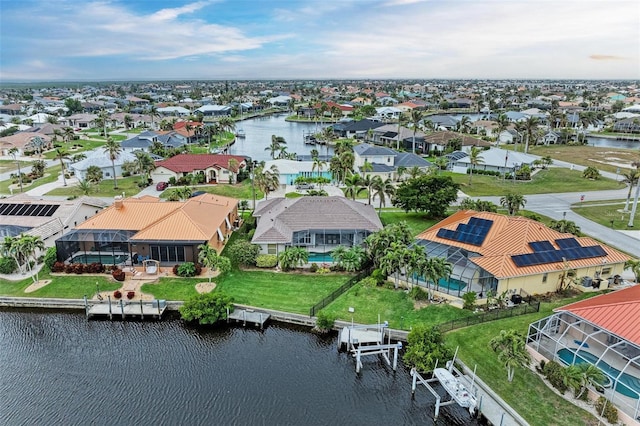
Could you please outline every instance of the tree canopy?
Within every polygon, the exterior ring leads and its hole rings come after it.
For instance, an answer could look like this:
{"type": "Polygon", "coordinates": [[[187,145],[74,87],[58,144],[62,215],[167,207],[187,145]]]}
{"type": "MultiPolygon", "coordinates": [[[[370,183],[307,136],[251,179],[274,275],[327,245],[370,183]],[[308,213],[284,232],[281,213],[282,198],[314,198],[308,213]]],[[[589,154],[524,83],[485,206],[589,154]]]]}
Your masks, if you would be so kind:
{"type": "Polygon", "coordinates": [[[395,195],[392,200],[393,205],[402,209],[406,212],[413,211],[426,213],[432,217],[444,217],[448,208],[457,198],[459,185],[454,182],[451,177],[445,176],[438,176],[422,175],[408,180],[402,183],[396,191],[395,195]]]}
{"type": "Polygon", "coordinates": [[[232,298],[222,293],[216,292],[214,293],[208,293],[200,294],[189,299],[179,309],[182,319],[189,322],[196,321],[201,325],[206,325],[213,324],[222,319],[226,319],[226,309],[233,311],[232,298]]]}

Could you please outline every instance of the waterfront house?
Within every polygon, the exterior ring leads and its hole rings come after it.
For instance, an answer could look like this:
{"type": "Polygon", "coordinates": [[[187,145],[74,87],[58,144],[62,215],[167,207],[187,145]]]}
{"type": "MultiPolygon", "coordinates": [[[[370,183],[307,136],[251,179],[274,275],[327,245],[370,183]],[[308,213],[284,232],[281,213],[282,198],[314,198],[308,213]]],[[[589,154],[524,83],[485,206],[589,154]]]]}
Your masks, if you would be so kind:
{"type": "Polygon", "coordinates": [[[491,147],[491,143],[482,139],[477,138],[460,133],[449,131],[435,131],[437,132],[430,133],[424,136],[425,149],[429,152],[432,151],[444,151],[447,147],[450,141],[457,140],[459,141],[462,149],[468,151],[472,145],[481,148],[491,147]]]}
{"type": "MultiPolygon", "coordinates": [[[[491,148],[480,152],[482,163],[473,166],[473,171],[488,171],[497,172],[501,174],[512,173],[518,168],[526,165],[532,168],[534,162],[538,157],[523,153],[499,148],[491,148]]],[[[464,156],[450,162],[450,170],[456,173],[466,174],[471,166],[472,168],[469,155],[464,156]]]]}
{"type": "Polygon", "coordinates": [[[576,237],[571,234],[557,232],[534,220],[519,216],[509,216],[495,213],[464,210],[455,213],[417,236],[416,243],[424,246],[428,257],[445,257],[454,267],[450,277],[441,283],[440,291],[458,296],[470,291],[485,295],[490,291],[512,294],[520,293],[541,294],[572,286],[587,291],[593,288],[607,289],[610,279],[622,273],[629,256],[587,237],[576,237]]]}
{"type": "Polygon", "coordinates": [[[147,152],[150,152],[154,144],[159,144],[164,148],[181,148],[187,144],[186,138],[176,132],[166,132],[148,131],[140,132],[141,133],[121,142],[121,147],[124,152],[133,152],[139,150],[147,152]]]}
{"type": "Polygon", "coordinates": [[[402,153],[386,147],[364,143],[354,146],[354,172],[363,175],[379,176],[384,180],[388,178],[395,180],[399,180],[398,172],[398,168],[401,167],[408,169],[416,167],[423,172],[426,172],[432,164],[418,155],[411,153],[402,153]]]}
{"type": "Polygon", "coordinates": [[[246,166],[246,158],[242,156],[215,154],[180,154],[170,158],[156,162],[156,168],[152,171],[151,176],[154,182],[166,182],[172,178],[179,179],[190,174],[204,174],[206,183],[224,183],[237,182],[237,173],[246,166]],[[235,167],[233,160],[235,160],[235,167]]]}
{"type": "Polygon", "coordinates": [[[369,131],[375,129],[384,125],[384,123],[367,119],[364,119],[356,121],[346,121],[337,123],[332,125],[333,132],[337,137],[344,138],[348,138],[365,139],[369,131]]]}
{"type": "MultiPolygon", "coordinates": [[[[620,420],[625,424],[636,424],[635,420],[640,414],[639,402],[640,398],[640,329],[637,325],[640,320],[640,286],[636,285],[557,308],[552,315],[530,324],[527,336],[527,349],[537,362],[554,360],[565,365],[586,363],[595,365],[606,375],[601,392],[618,408],[620,420]]],[[[596,399],[601,394],[590,391],[590,399],[596,399]]]]}
{"type": "Polygon", "coordinates": [[[311,261],[314,256],[329,253],[339,245],[350,247],[362,244],[367,236],[383,227],[373,206],[368,205],[339,196],[319,197],[308,196],[299,198],[277,198],[260,201],[252,215],[256,218],[257,224],[252,243],[260,246],[260,252],[264,254],[278,254],[291,246],[303,247],[310,252],[311,261]]]}
{"type": "Polygon", "coordinates": [[[332,179],[332,174],[329,170],[329,165],[327,161],[324,161],[324,164],[319,165],[313,161],[302,161],[283,159],[278,159],[274,160],[265,161],[265,170],[269,170],[274,165],[276,166],[279,172],[279,181],[280,185],[294,185],[297,178],[308,178],[323,177],[330,180],[332,179]]]}
{"type": "Polygon", "coordinates": [[[202,244],[208,244],[220,253],[239,222],[237,208],[238,200],[207,193],[183,201],[173,202],[163,201],[155,197],[128,198],[116,197],[114,204],[76,226],[73,230],[56,241],[57,255],[58,261],[84,263],[101,259],[101,263],[134,264],[146,258],[157,260],[163,265],[197,261],[198,252],[197,247],[202,244]]]}

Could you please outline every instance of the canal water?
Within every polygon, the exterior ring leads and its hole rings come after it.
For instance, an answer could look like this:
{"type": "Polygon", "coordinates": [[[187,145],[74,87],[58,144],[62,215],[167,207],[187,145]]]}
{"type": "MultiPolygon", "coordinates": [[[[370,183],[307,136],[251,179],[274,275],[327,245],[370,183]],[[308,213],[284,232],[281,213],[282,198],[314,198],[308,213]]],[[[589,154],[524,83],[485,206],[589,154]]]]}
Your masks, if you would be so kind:
{"type": "Polygon", "coordinates": [[[287,122],[286,117],[290,114],[277,114],[240,121],[236,123],[236,130],[243,129],[246,138],[237,138],[235,143],[230,149],[231,154],[248,156],[257,161],[270,160],[270,151],[264,149],[270,146],[272,135],[279,136],[285,139],[288,153],[295,153],[299,155],[309,155],[312,149],[317,149],[320,155],[329,155],[333,153],[332,148],[325,145],[311,145],[303,143],[305,134],[320,132],[326,125],[311,123],[287,122]]]}
{"type": "Polygon", "coordinates": [[[58,424],[75,425],[327,425],[331,424],[370,425],[386,424],[405,425],[477,425],[464,409],[454,405],[442,407],[438,421],[433,421],[434,398],[422,387],[411,399],[411,380],[407,369],[401,366],[395,372],[377,359],[365,360],[365,368],[356,376],[353,358],[336,350],[336,336],[322,338],[296,327],[270,325],[264,331],[238,327],[223,327],[212,329],[189,328],[177,319],[154,322],[127,322],[87,321],[82,313],[8,311],[0,311],[0,422],[4,425],[58,424]]]}

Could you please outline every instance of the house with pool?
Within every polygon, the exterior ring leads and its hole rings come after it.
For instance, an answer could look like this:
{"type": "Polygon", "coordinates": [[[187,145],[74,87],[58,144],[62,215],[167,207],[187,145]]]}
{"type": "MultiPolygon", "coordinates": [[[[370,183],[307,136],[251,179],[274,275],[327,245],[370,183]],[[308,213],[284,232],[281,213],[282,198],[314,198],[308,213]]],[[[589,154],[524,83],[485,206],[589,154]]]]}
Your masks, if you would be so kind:
{"type": "Polygon", "coordinates": [[[329,170],[329,165],[327,161],[323,161],[321,165],[315,164],[314,166],[314,161],[300,161],[285,159],[276,159],[276,160],[265,161],[265,170],[270,169],[274,165],[276,166],[279,172],[279,181],[280,185],[294,185],[297,178],[310,178],[323,177],[330,180],[332,179],[332,174],[329,170]]]}
{"type": "Polygon", "coordinates": [[[535,360],[556,361],[565,365],[581,364],[586,363],[596,365],[606,376],[598,392],[590,392],[594,399],[603,394],[618,408],[620,420],[625,424],[635,424],[640,415],[640,326],[640,286],[636,285],[554,309],[553,314],[530,325],[527,337],[527,349],[535,360]]]}
{"type": "Polygon", "coordinates": [[[77,226],[64,236],[56,240],[57,260],[66,263],[89,263],[98,262],[107,265],[132,266],[150,259],[158,261],[160,265],[169,266],[185,262],[196,262],[198,253],[197,247],[202,244],[208,244],[220,253],[239,222],[236,199],[206,193],[183,201],[173,202],[163,201],[156,197],[148,196],[137,198],[127,198],[117,197],[112,205],[77,226]]]}
{"type": "Polygon", "coordinates": [[[344,197],[336,196],[322,197],[307,196],[298,198],[277,198],[261,201],[257,206],[253,214],[258,224],[251,242],[260,246],[260,253],[277,255],[290,246],[304,247],[309,253],[309,262],[332,262],[330,252],[340,245],[350,247],[362,244],[368,235],[384,228],[373,206],[350,200],[344,197]]]}
{"type": "MultiPolygon", "coordinates": [[[[510,216],[496,213],[461,210],[416,236],[415,244],[424,246],[427,257],[444,257],[454,267],[451,276],[435,284],[437,291],[458,297],[472,290],[482,299],[490,291],[500,295],[529,295],[542,294],[571,286],[587,291],[607,288],[609,284],[619,280],[629,256],[587,237],[576,237],[572,234],[556,232],[540,222],[520,216],[510,216]]],[[[418,282],[426,284],[421,277],[418,282]]]]}

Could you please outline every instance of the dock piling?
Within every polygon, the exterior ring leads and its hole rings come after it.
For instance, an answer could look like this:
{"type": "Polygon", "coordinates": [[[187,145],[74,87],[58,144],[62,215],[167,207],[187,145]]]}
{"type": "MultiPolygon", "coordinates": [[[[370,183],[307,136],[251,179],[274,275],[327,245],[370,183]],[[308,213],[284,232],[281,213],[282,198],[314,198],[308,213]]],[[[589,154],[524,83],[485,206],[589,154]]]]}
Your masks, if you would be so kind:
{"type": "Polygon", "coordinates": [[[121,298],[120,303],[120,305],[122,317],[123,320],[125,317],[124,308],[124,304],[121,298]]]}
{"type": "Polygon", "coordinates": [[[84,295],[84,299],[85,313],[87,320],[89,317],[89,311],[87,297],[88,296],[84,295]]]}
{"type": "Polygon", "coordinates": [[[112,296],[108,295],[108,299],[109,315],[109,319],[112,320],[113,320],[112,307],[111,301],[111,297],[112,296]]]}

